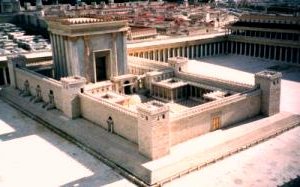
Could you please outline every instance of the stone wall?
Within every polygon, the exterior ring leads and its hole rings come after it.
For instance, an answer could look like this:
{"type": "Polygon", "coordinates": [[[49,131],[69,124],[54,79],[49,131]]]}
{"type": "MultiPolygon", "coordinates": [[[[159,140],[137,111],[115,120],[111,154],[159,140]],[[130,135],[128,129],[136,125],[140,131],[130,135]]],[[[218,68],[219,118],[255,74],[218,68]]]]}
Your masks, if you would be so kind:
{"type": "Polygon", "coordinates": [[[81,113],[82,117],[95,123],[106,129],[108,129],[107,121],[110,116],[113,121],[114,134],[115,133],[135,143],[139,142],[138,141],[138,136],[137,127],[138,123],[137,118],[137,114],[117,104],[111,103],[101,100],[95,98],[82,93],[79,94],[80,99],[81,113]]]}
{"type": "Polygon", "coordinates": [[[41,93],[42,95],[43,101],[48,102],[49,100],[48,93],[49,95],[50,90],[52,90],[53,91],[56,108],[62,110],[62,99],[63,101],[62,94],[62,86],[61,82],[58,81],[42,75],[26,69],[16,68],[15,69],[15,75],[16,87],[19,89],[23,90],[24,88],[24,83],[27,79],[28,80],[30,88],[30,92],[32,95],[36,95],[36,89],[37,85],[39,85],[41,89],[41,93]]]}
{"type": "Polygon", "coordinates": [[[220,116],[221,122],[221,128],[239,122],[257,115],[260,113],[261,105],[261,90],[256,90],[248,93],[239,94],[233,95],[220,101],[210,102],[187,110],[178,115],[174,118],[171,119],[170,126],[170,144],[175,145],[182,142],[208,132],[211,131],[211,121],[213,116],[220,116]]]}

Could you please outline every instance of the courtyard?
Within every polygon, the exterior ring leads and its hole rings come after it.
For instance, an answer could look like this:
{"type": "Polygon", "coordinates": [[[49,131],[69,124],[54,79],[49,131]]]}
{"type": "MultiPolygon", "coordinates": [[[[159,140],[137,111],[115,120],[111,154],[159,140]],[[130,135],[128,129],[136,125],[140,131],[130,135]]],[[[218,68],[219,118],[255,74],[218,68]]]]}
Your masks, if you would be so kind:
{"type": "Polygon", "coordinates": [[[280,71],[283,76],[281,84],[281,111],[285,111],[297,114],[300,114],[300,100],[299,96],[300,90],[300,67],[284,64],[280,64],[276,62],[263,59],[255,58],[245,56],[229,55],[221,56],[206,58],[195,60],[190,60],[187,66],[187,71],[192,73],[199,74],[216,77],[221,79],[230,80],[237,82],[249,84],[254,84],[254,75],[255,73],[266,69],[271,70],[280,71]]]}

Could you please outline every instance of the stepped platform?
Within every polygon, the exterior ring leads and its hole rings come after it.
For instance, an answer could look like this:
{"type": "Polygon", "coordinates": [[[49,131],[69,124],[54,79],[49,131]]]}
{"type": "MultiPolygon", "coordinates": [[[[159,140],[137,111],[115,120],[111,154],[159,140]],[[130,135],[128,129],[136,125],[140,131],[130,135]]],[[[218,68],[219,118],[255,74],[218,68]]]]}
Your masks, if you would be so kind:
{"type": "Polygon", "coordinates": [[[160,185],[186,174],[199,169],[242,150],[266,140],[297,126],[300,124],[300,116],[285,112],[283,112],[267,118],[260,116],[235,125],[225,129],[221,129],[190,140],[172,147],[169,155],[159,159],[152,161],[139,154],[137,145],[117,135],[108,133],[106,130],[82,118],[72,119],[67,118],[60,110],[47,110],[42,107],[42,103],[34,103],[30,102],[30,97],[23,97],[18,95],[18,90],[10,87],[7,87],[0,90],[0,94],[1,98],[49,128],[79,146],[104,162],[126,177],[139,185],[148,186],[153,186],[160,185]]]}

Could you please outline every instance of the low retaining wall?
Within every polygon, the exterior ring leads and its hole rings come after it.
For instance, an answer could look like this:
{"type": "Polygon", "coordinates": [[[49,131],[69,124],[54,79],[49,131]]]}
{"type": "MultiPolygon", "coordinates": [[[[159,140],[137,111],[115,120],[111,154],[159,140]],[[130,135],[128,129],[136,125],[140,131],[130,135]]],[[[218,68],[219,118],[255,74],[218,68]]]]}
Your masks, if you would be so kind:
{"type": "Polygon", "coordinates": [[[24,88],[24,83],[27,79],[29,83],[30,92],[32,95],[36,95],[36,89],[37,85],[39,85],[41,89],[41,93],[42,95],[43,101],[48,102],[49,100],[48,94],[49,94],[50,90],[52,90],[53,91],[56,108],[62,110],[62,86],[61,82],[58,81],[42,75],[26,69],[19,68],[15,68],[15,72],[16,87],[23,90],[24,88]]]}
{"type": "Polygon", "coordinates": [[[89,120],[97,124],[106,129],[108,129],[107,121],[110,116],[113,121],[114,132],[119,135],[135,143],[138,143],[138,137],[137,126],[138,124],[137,115],[138,114],[124,108],[120,105],[103,101],[87,95],[80,93],[79,96],[80,98],[81,114],[84,118],[89,120]]]}

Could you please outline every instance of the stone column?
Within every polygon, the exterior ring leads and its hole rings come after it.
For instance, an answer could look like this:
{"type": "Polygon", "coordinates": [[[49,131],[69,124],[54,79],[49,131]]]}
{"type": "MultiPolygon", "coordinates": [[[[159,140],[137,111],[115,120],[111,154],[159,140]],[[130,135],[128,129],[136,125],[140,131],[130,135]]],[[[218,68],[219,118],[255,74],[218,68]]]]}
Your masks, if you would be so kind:
{"type": "Polygon", "coordinates": [[[244,54],[243,53],[243,45],[244,44],[240,43],[240,55],[244,54]]]}
{"type": "Polygon", "coordinates": [[[190,58],[190,46],[187,46],[187,49],[186,54],[187,52],[186,57],[189,58],[190,58]]]}
{"type": "Polygon", "coordinates": [[[62,57],[61,55],[63,67],[63,74],[64,78],[66,76],[68,76],[67,67],[66,59],[66,55],[64,43],[63,36],[59,36],[59,38],[61,49],[61,53],[62,57]]]}
{"type": "Polygon", "coordinates": [[[168,49],[163,49],[163,62],[167,62],[167,61],[166,58],[167,60],[166,54],[166,50],[168,49]]]}
{"type": "Polygon", "coordinates": [[[232,40],[231,45],[231,54],[233,54],[233,48],[234,42],[232,40]]]}
{"type": "Polygon", "coordinates": [[[178,47],[177,50],[177,56],[180,56],[180,47],[178,47]]]}
{"type": "Polygon", "coordinates": [[[172,51],[172,57],[175,57],[175,48],[173,48],[172,51]]]}
{"type": "Polygon", "coordinates": [[[4,85],[7,85],[8,84],[6,74],[6,70],[4,66],[2,69],[3,75],[4,85]]]}
{"type": "Polygon", "coordinates": [[[195,49],[193,44],[191,47],[191,59],[194,59],[194,49],[195,49]]]}
{"type": "Polygon", "coordinates": [[[282,47],[279,47],[280,50],[279,55],[279,61],[282,61],[282,47]]]}
{"type": "Polygon", "coordinates": [[[258,49],[259,47],[258,54],[259,59],[261,56],[261,46],[262,45],[258,44],[258,49]]]}
{"type": "Polygon", "coordinates": [[[205,51],[204,54],[205,58],[207,56],[208,46],[208,44],[204,44],[205,51]]]}
{"type": "Polygon", "coordinates": [[[296,63],[300,64],[298,63],[300,63],[299,60],[300,56],[299,58],[300,54],[300,49],[298,48],[297,47],[297,51],[296,55],[297,53],[296,58],[296,63]]]}
{"type": "Polygon", "coordinates": [[[228,53],[229,45],[229,41],[226,41],[226,52],[223,53],[229,54],[228,53]]]}
{"type": "Polygon", "coordinates": [[[217,49],[216,43],[213,43],[214,48],[213,55],[214,55],[218,54],[216,52],[216,47],[217,49]]]}
{"type": "Polygon", "coordinates": [[[287,62],[288,57],[287,59],[288,51],[288,47],[286,47],[285,50],[285,56],[283,60],[283,61],[287,62]]]}
{"type": "Polygon", "coordinates": [[[201,43],[200,48],[200,57],[203,57],[203,45],[201,43]]]}
{"type": "Polygon", "coordinates": [[[263,58],[266,58],[266,45],[264,45],[264,49],[263,58]]]}
{"type": "Polygon", "coordinates": [[[112,33],[112,55],[111,53],[112,57],[112,66],[114,69],[112,75],[114,76],[118,76],[118,66],[117,61],[118,63],[117,58],[117,50],[116,37],[116,33],[112,33]]]}
{"type": "Polygon", "coordinates": [[[167,48],[167,59],[170,58],[170,48],[167,48]]]}
{"type": "Polygon", "coordinates": [[[249,56],[251,56],[252,48],[252,44],[250,42],[249,44],[249,56]]]}
{"type": "Polygon", "coordinates": [[[224,54],[225,53],[224,49],[225,43],[223,42],[221,43],[222,49],[221,54],[224,54]]]}
{"type": "Polygon", "coordinates": [[[72,67],[73,69],[72,64],[72,51],[70,50],[69,41],[68,43],[68,38],[65,38],[64,43],[65,48],[66,62],[67,68],[67,72],[69,76],[73,76],[74,75],[73,72],[72,67]]]}
{"type": "Polygon", "coordinates": [[[292,64],[294,61],[293,56],[294,58],[294,51],[292,47],[291,49],[291,60],[292,64]]]}
{"type": "Polygon", "coordinates": [[[196,48],[196,58],[200,57],[199,56],[199,45],[197,43],[196,48]]]}
{"type": "Polygon", "coordinates": [[[254,44],[254,55],[252,56],[256,57],[256,44],[254,44]]]}
{"type": "Polygon", "coordinates": [[[156,60],[161,61],[161,50],[157,50],[158,55],[158,59],[156,60]]]}
{"type": "Polygon", "coordinates": [[[56,64],[55,62],[56,68],[56,78],[60,78],[61,76],[61,66],[59,57],[60,57],[59,51],[60,51],[58,43],[57,35],[55,33],[53,36],[54,40],[54,44],[56,57],[55,60],[56,58],[56,64]]]}

